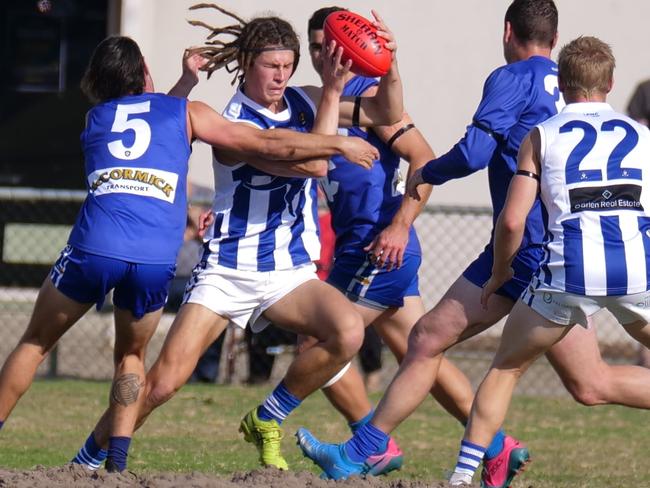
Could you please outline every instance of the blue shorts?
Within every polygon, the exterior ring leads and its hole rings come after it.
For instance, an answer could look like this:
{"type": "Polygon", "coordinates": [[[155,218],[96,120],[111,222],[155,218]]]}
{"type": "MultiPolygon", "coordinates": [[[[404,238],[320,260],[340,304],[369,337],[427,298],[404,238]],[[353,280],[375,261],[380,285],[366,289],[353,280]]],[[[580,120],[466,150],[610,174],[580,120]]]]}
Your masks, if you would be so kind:
{"type": "MultiPolygon", "coordinates": [[[[514,277],[495,292],[516,302],[526,287],[527,287],[543,258],[544,249],[540,246],[530,246],[519,251],[516,256],[511,265],[514,271],[514,277]]],[[[478,287],[483,287],[490,277],[492,272],[493,258],[493,250],[491,242],[478,257],[467,267],[463,273],[464,277],[478,287]]]]}
{"type": "Polygon", "coordinates": [[[369,262],[368,254],[343,254],[335,260],[327,282],[339,289],[351,300],[366,306],[380,310],[384,310],[391,307],[403,307],[405,296],[419,296],[418,275],[418,270],[421,263],[421,255],[405,254],[401,268],[388,271],[384,268],[379,269],[369,262]]]}
{"type": "Polygon", "coordinates": [[[102,306],[109,291],[113,289],[113,302],[116,307],[130,311],[137,320],[146,314],[162,308],[166,301],[170,284],[175,274],[175,264],[140,264],[87,253],[68,245],[63,251],[51,270],[50,277],[55,287],[67,297],[80,303],[96,303],[98,311],[102,306]]]}

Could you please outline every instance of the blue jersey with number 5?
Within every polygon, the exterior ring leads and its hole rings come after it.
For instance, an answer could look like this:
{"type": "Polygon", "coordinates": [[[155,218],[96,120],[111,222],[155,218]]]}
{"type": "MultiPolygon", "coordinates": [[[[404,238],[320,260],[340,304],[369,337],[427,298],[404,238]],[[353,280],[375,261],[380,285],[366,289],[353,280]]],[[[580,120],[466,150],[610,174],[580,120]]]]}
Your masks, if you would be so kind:
{"type": "Polygon", "coordinates": [[[186,120],[187,100],[164,95],[148,93],[106,101],[92,108],[87,115],[86,127],[80,136],[85,158],[85,170],[88,192],[68,242],[71,246],[90,253],[138,263],[153,264],[170,264],[175,262],[177,253],[181,245],[186,221],[186,183],[190,151],[186,120]]]}

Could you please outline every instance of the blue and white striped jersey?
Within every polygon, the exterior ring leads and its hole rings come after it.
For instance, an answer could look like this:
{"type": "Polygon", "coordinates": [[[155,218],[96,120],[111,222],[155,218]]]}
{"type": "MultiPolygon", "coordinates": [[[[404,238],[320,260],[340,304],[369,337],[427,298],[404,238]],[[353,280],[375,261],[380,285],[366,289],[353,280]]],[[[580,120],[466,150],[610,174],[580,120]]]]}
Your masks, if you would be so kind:
{"type": "Polygon", "coordinates": [[[538,125],[541,139],[541,196],[547,220],[545,246],[545,258],[538,272],[538,281],[534,284],[541,289],[558,289],[579,295],[608,296],[624,295],[642,292],[650,289],[650,169],[647,165],[650,160],[650,132],[648,128],[615,111],[607,103],[575,103],[569,105],[559,114],[538,125]]]}
{"type": "MultiPolygon", "coordinates": [[[[230,268],[249,271],[266,271],[287,269],[317,260],[320,254],[320,248],[317,212],[317,189],[315,180],[308,178],[290,178],[271,175],[242,162],[232,166],[224,165],[215,158],[213,164],[215,183],[215,198],[212,210],[215,215],[214,225],[206,232],[204,258],[213,263],[230,268]]],[[[315,114],[315,106],[300,88],[287,88],[284,97],[287,109],[279,113],[274,113],[258,104],[246,96],[240,87],[223,112],[225,117],[236,122],[248,123],[261,129],[283,128],[306,132],[312,130],[315,114]]]]}

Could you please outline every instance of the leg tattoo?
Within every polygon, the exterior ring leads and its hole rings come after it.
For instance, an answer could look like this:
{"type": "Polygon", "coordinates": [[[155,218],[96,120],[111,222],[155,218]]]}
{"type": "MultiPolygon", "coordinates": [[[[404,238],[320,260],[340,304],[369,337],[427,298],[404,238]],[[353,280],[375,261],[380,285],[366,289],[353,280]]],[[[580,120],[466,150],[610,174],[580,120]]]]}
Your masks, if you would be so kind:
{"type": "Polygon", "coordinates": [[[139,393],[143,385],[140,381],[137,374],[130,373],[118,377],[113,383],[111,393],[111,400],[116,403],[125,407],[133,403],[138,399],[139,393]]]}

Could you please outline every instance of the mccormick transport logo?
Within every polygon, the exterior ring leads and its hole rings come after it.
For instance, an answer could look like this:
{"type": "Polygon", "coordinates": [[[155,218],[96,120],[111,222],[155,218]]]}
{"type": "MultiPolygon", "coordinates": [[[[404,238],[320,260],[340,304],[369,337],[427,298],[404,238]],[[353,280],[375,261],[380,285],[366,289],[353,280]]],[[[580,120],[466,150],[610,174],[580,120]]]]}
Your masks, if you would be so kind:
{"type": "Polygon", "coordinates": [[[104,168],[91,173],[88,177],[89,192],[97,196],[112,193],[126,193],[155,198],[173,203],[178,182],[178,174],[170,172],[151,168],[130,168],[114,167],[112,168],[104,168]]]}

